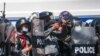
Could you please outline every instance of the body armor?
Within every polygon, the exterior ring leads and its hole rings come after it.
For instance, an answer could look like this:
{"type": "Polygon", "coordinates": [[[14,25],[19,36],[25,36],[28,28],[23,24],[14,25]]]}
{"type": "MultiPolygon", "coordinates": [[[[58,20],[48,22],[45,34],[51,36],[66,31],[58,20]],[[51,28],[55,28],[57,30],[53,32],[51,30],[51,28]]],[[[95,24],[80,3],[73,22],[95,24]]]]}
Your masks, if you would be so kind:
{"type": "Polygon", "coordinates": [[[96,43],[97,45],[97,39],[98,39],[95,34],[95,29],[92,27],[81,27],[81,30],[80,31],[76,31],[74,27],[72,30],[72,36],[71,36],[73,41],[72,48],[73,52],[75,56],[96,56],[97,52],[96,46],[97,48],[96,43]]]}

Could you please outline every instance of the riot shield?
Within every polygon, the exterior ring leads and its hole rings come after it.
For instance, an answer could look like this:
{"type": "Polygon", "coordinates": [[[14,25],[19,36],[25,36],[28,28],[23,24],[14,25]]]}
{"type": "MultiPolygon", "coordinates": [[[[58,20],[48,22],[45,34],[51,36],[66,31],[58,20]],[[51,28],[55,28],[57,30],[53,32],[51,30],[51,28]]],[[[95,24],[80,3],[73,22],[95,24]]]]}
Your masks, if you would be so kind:
{"type": "Polygon", "coordinates": [[[4,1],[4,6],[3,11],[1,11],[0,12],[2,12],[2,17],[1,15],[0,22],[0,56],[10,56],[9,53],[10,55],[9,49],[10,51],[9,47],[11,46],[7,43],[10,43],[6,40],[9,40],[10,36],[10,34],[12,30],[6,28],[8,28],[8,25],[9,27],[11,23],[5,18],[5,7],[6,3],[4,1]]]}
{"type": "Polygon", "coordinates": [[[5,35],[6,23],[3,23],[1,20],[0,25],[0,56],[7,54],[6,53],[5,48],[4,44],[5,46],[5,39],[6,39],[5,35]]]}
{"type": "Polygon", "coordinates": [[[38,18],[33,18],[31,23],[32,23],[31,27],[33,28],[31,28],[32,34],[32,38],[33,42],[32,43],[34,51],[35,50],[36,50],[35,56],[40,56],[40,55],[44,56],[44,21],[38,18]],[[34,49],[34,48],[35,48],[35,49],[34,49]]]}
{"type": "Polygon", "coordinates": [[[71,35],[73,42],[72,47],[73,51],[76,56],[96,56],[96,49],[97,51],[96,47],[96,43],[98,38],[96,37],[94,28],[90,27],[81,27],[81,30],[80,31],[76,31],[74,27],[72,30],[72,37],[71,35]]]}
{"type": "Polygon", "coordinates": [[[15,29],[14,28],[11,24],[6,18],[5,20],[1,20],[0,23],[0,56],[3,56],[1,55],[6,56],[11,54],[10,51],[11,46],[10,43],[11,32],[15,29]]]}
{"type": "Polygon", "coordinates": [[[0,37],[1,41],[4,41],[5,40],[4,33],[5,28],[6,24],[4,23],[0,23],[0,37]]]}

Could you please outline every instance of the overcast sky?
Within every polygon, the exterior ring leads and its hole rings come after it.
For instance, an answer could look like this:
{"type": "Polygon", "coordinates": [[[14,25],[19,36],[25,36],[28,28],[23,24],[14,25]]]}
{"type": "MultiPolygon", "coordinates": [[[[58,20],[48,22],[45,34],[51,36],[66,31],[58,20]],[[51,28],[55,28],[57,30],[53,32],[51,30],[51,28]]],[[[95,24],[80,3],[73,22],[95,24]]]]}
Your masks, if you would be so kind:
{"type": "Polygon", "coordinates": [[[54,1],[80,1],[78,0],[0,0],[2,2],[41,2],[54,1]]]}
{"type": "Polygon", "coordinates": [[[54,12],[55,16],[56,15],[60,14],[58,13],[64,10],[68,10],[69,11],[74,15],[81,15],[88,14],[86,15],[90,14],[94,14],[92,15],[96,14],[100,14],[100,0],[0,0],[0,10],[3,10],[3,2],[6,2],[6,13],[7,15],[6,16],[10,17],[13,16],[13,17],[17,16],[15,17],[20,16],[27,16],[25,17],[29,16],[32,12],[37,11],[50,11],[54,12]]]}

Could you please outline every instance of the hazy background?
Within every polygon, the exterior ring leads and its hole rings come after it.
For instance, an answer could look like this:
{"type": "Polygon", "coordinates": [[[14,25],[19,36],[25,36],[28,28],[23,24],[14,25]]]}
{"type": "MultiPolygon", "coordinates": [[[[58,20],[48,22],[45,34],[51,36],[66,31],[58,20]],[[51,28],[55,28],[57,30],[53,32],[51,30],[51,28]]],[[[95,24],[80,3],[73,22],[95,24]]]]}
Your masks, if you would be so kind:
{"type": "MultiPolygon", "coordinates": [[[[3,10],[3,2],[6,2],[6,16],[9,17],[24,17],[22,16],[28,17],[31,13],[35,11],[36,12],[37,11],[38,12],[45,11],[49,11],[53,12],[55,16],[58,16],[61,11],[65,10],[69,11],[74,15],[100,15],[100,0],[0,0],[0,10],[3,10]]],[[[0,14],[1,16],[1,12],[0,14]]]]}

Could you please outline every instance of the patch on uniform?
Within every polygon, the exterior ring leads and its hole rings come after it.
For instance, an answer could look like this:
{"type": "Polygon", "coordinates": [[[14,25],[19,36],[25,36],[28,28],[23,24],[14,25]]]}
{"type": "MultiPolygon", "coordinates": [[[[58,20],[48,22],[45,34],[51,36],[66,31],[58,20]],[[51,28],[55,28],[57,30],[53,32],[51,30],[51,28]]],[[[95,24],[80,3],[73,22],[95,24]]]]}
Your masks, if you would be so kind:
{"type": "Polygon", "coordinates": [[[73,45],[72,47],[73,51],[76,56],[96,56],[96,46],[94,45],[73,45]]]}

